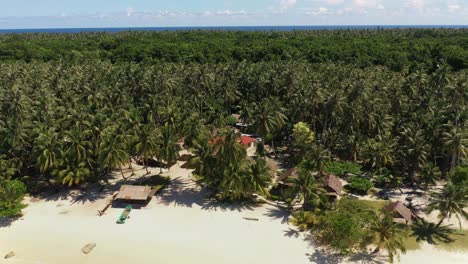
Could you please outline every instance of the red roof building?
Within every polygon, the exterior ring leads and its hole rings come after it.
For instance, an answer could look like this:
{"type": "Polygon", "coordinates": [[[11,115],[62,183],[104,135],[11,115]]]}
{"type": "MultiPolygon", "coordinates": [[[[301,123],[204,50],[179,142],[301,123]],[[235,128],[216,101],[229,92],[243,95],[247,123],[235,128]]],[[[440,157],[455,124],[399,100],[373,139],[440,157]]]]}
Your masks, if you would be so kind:
{"type": "Polygon", "coordinates": [[[241,144],[245,146],[249,146],[257,140],[253,138],[248,136],[241,136],[240,141],[241,144]]]}

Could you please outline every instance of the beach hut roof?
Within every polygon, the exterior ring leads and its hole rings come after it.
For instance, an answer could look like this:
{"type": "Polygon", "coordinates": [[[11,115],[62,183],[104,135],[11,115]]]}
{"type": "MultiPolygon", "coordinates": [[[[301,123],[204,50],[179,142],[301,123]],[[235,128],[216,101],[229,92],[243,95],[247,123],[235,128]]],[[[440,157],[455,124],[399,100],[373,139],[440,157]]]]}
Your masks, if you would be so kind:
{"type": "Polygon", "coordinates": [[[330,174],[326,176],[325,175],[324,182],[325,187],[329,187],[330,188],[339,195],[343,194],[342,193],[342,182],[334,175],[330,174]]]}
{"type": "Polygon", "coordinates": [[[241,136],[240,141],[241,144],[245,146],[249,145],[254,142],[256,141],[256,139],[248,136],[241,136]]]}
{"type": "Polygon", "coordinates": [[[143,186],[125,185],[121,186],[121,187],[116,199],[124,200],[143,201],[147,201],[152,191],[151,187],[149,186],[143,186]]]}
{"type": "Polygon", "coordinates": [[[295,167],[292,168],[286,171],[279,175],[278,180],[279,181],[285,181],[289,178],[297,178],[299,177],[297,168],[295,167]]]}
{"type": "Polygon", "coordinates": [[[402,202],[398,201],[396,202],[391,204],[384,207],[384,210],[388,212],[392,212],[396,213],[409,222],[412,220],[412,215],[413,215],[410,209],[407,208],[402,202]]]}

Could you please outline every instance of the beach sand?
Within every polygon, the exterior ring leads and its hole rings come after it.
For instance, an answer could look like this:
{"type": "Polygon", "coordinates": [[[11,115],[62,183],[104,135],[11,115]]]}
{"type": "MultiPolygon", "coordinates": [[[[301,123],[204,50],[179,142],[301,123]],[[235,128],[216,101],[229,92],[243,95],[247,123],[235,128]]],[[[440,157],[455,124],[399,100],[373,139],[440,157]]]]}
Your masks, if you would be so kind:
{"type": "MultiPolygon", "coordinates": [[[[293,231],[293,227],[286,223],[286,214],[283,210],[269,204],[253,207],[239,205],[223,207],[212,203],[204,198],[207,194],[200,191],[190,178],[191,171],[181,168],[179,163],[163,174],[172,177],[173,182],[169,188],[154,198],[146,208],[132,210],[129,218],[123,226],[115,223],[122,211],[118,208],[111,208],[100,218],[96,212],[103,208],[111,197],[112,192],[101,195],[91,193],[81,197],[76,194],[62,194],[40,199],[25,198],[28,207],[24,211],[24,216],[10,225],[0,228],[0,255],[3,263],[52,264],[150,263],[257,264],[282,264],[327,263],[349,262],[315,249],[304,235],[293,231]],[[80,248],[89,243],[96,243],[94,250],[88,255],[82,253],[80,248]],[[3,261],[3,256],[13,250],[17,256],[3,261]],[[244,218],[258,218],[257,222],[244,218]]],[[[402,263],[468,263],[468,253],[457,253],[434,250],[431,246],[424,246],[421,250],[409,252],[401,258],[402,263]]],[[[145,172],[140,166],[136,177],[145,172]]]]}

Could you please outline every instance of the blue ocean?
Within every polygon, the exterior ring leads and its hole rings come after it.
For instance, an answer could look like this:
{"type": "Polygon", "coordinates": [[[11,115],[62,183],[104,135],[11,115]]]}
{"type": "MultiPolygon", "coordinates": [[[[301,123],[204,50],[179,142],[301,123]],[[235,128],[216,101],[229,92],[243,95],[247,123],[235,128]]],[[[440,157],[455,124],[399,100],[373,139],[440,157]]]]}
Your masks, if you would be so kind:
{"type": "Polygon", "coordinates": [[[126,27],[104,28],[52,28],[30,29],[0,29],[0,33],[69,33],[92,32],[103,32],[114,33],[126,31],[178,31],[201,30],[237,31],[301,31],[324,30],[351,29],[389,29],[412,28],[420,28],[424,29],[437,28],[454,28],[452,29],[468,28],[468,25],[331,25],[329,26],[220,26],[198,27],[126,27]]]}

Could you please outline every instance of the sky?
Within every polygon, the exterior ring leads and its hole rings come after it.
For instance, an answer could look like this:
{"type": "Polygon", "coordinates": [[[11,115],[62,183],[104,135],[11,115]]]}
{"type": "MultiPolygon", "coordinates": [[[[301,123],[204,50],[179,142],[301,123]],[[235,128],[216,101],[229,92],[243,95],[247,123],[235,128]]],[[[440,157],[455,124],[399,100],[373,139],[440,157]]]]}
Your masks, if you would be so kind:
{"type": "Polygon", "coordinates": [[[468,0],[0,0],[0,29],[31,28],[133,27],[213,26],[253,26],[302,25],[468,25],[468,0]]]}

